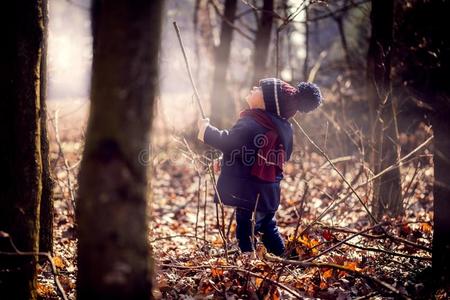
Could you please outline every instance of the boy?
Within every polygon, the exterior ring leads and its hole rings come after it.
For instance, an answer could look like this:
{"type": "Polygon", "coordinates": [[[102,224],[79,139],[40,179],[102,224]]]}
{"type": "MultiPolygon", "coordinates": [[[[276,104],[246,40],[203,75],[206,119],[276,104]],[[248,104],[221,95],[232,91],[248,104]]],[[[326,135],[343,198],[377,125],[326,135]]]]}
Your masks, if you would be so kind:
{"type": "Polygon", "coordinates": [[[205,143],[223,152],[223,159],[221,163],[221,173],[217,181],[217,192],[215,196],[215,202],[219,197],[223,204],[236,207],[236,237],[242,253],[254,251],[254,243],[251,239],[252,225],[251,219],[256,203],[255,232],[262,232],[262,241],[268,251],[279,256],[285,251],[284,243],[276,224],[275,215],[280,202],[280,182],[283,177],[282,164],[289,159],[292,153],[293,139],[292,125],[288,121],[297,111],[306,112],[312,111],[320,105],[322,101],[321,93],[317,86],[311,83],[302,82],[296,88],[279,79],[273,78],[267,78],[259,81],[259,86],[252,89],[246,99],[250,109],[242,111],[236,124],[229,130],[219,130],[208,123],[210,119],[200,119],[198,123],[199,130],[198,138],[205,143]]]}

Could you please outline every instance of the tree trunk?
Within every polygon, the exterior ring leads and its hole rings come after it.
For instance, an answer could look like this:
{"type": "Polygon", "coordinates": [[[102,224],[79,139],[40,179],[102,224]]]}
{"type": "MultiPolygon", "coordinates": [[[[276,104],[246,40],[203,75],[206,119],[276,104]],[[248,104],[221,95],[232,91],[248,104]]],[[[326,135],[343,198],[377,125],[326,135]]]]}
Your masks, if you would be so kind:
{"type": "MultiPolygon", "coordinates": [[[[450,123],[449,118],[450,110],[445,114],[436,114],[432,120],[434,137],[434,174],[435,178],[433,191],[434,201],[434,226],[432,259],[433,273],[438,284],[450,288],[450,261],[448,257],[450,250],[450,219],[449,217],[450,207],[450,140],[449,136],[450,130],[450,123]]],[[[446,95],[448,101],[450,101],[450,95],[446,95]]]]}
{"type": "Polygon", "coordinates": [[[234,115],[234,102],[227,90],[227,82],[226,78],[231,49],[231,44],[234,30],[230,25],[230,23],[234,23],[234,20],[237,8],[237,0],[225,0],[224,18],[221,25],[220,42],[219,46],[215,49],[214,74],[211,95],[211,120],[214,125],[220,128],[224,127],[227,125],[225,121],[227,116],[230,117],[234,115]]]}
{"type": "Polygon", "coordinates": [[[161,34],[161,18],[163,1],[104,1],[93,1],[92,12],[93,44],[93,69],[91,85],[91,106],[84,153],[79,176],[79,190],[77,202],[77,217],[79,233],[77,299],[152,299],[152,272],[150,248],[148,242],[147,193],[148,183],[145,162],[140,159],[143,153],[147,153],[149,145],[149,133],[153,116],[153,105],[157,89],[158,75],[158,58],[161,34]]]}
{"type": "MultiPolygon", "coordinates": [[[[391,56],[393,40],[393,10],[394,12],[393,0],[387,1],[372,1],[371,21],[372,27],[372,32],[369,46],[367,64],[367,91],[368,95],[371,121],[371,163],[374,173],[376,174],[394,163],[399,159],[398,144],[398,137],[395,125],[395,116],[390,78],[391,68],[391,56]]],[[[396,168],[391,171],[381,176],[373,182],[373,190],[372,209],[376,219],[384,215],[397,216],[403,213],[400,172],[399,168],[396,168]]]]}
{"type": "Polygon", "coordinates": [[[309,14],[308,6],[306,6],[305,9],[305,22],[304,26],[305,32],[304,34],[305,40],[304,46],[305,50],[305,56],[303,66],[303,80],[306,81],[308,80],[309,70],[309,50],[310,34],[308,18],[309,14]]]}
{"type": "MultiPolygon", "coordinates": [[[[44,99],[41,98],[41,73],[44,36],[44,17],[46,10],[46,0],[26,1],[6,1],[3,8],[7,12],[3,17],[4,24],[1,28],[6,31],[3,35],[3,52],[1,56],[0,81],[3,99],[0,103],[0,127],[2,139],[0,150],[0,165],[2,166],[3,178],[0,182],[0,230],[8,233],[17,248],[22,251],[35,252],[39,251],[39,216],[43,183],[43,155],[41,145],[42,116],[41,109],[44,99]]],[[[36,299],[36,264],[37,256],[12,256],[0,255],[0,294],[3,299],[36,299]]],[[[0,251],[7,252],[15,252],[8,239],[4,238],[0,240],[0,251]]]]}
{"type": "Polygon", "coordinates": [[[254,64],[254,73],[252,81],[253,84],[257,84],[260,79],[269,75],[267,72],[267,67],[266,67],[271,37],[272,27],[273,22],[274,0],[264,0],[263,7],[258,25],[258,27],[255,38],[254,47],[253,66],[254,64]]]}
{"type": "Polygon", "coordinates": [[[40,76],[41,82],[40,86],[41,108],[40,112],[41,124],[41,141],[42,163],[42,192],[40,210],[40,226],[39,251],[53,253],[53,219],[54,215],[53,208],[53,182],[50,165],[49,156],[49,144],[47,128],[47,113],[46,100],[47,68],[47,53],[48,21],[48,10],[47,5],[43,5],[42,7],[44,26],[44,37],[42,45],[42,55],[40,71],[40,76]]]}
{"type": "Polygon", "coordinates": [[[434,137],[434,185],[433,189],[434,207],[434,223],[432,261],[432,284],[436,287],[450,288],[450,219],[450,131],[450,86],[448,82],[448,74],[450,74],[450,41],[448,37],[448,12],[450,8],[450,2],[446,0],[427,1],[423,0],[413,0],[408,5],[398,6],[396,27],[397,47],[396,68],[403,86],[411,93],[432,107],[431,120],[434,137]]]}

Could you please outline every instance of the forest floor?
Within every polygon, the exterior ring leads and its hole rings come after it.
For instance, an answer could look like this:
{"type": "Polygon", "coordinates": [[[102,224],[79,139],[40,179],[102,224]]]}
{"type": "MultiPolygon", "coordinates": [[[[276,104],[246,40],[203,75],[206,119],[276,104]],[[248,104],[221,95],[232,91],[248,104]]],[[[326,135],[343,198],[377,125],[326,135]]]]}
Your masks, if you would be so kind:
{"type": "MultiPolygon", "coordinates": [[[[237,250],[233,209],[227,207],[217,216],[213,196],[213,187],[205,170],[193,159],[191,149],[201,149],[194,145],[188,147],[180,135],[167,144],[154,146],[150,163],[152,192],[149,238],[155,260],[155,294],[161,299],[369,299],[426,298],[431,265],[433,169],[428,149],[423,150],[401,167],[405,214],[401,218],[384,218],[376,227],[371,223],[369,215],[336,171],[331,168],[323,156],[311,150],[301,152],[301,159],[287,164],[282,185],[281,205],[276,216],[280,230],[288,245],[292,245],[295,256],[287,260],[268,255],[260,244],[253,257],[243,256],[237,250]],[[219,228],[224,228],[225,233],[221,235],[219,228]],[[225,252],[224,240],[228,248],[225,252]]],[[[83,144],[85,117],[85,107],[68,113],[60,112],[56,119],[50,106],[51,163],[55,176],[55,221],[54,262],[58,271],[58,277],[69,299],[75,299],[76,265],[76,235],[73,205],[77,187],[77,175],[83,144]],[[59,138],[54,132],[58,128],[59,138]]],[[[355,188],[360,198],[368,207],[371,194],[370,184],[365,184],[370,175],[358,154],[335,161],[336,167],[355,188]]],[[[43,263],[40,267],[38,291],[42,299],[58,299],[54,282],[54,276],[48,263],[43,263]]]]}

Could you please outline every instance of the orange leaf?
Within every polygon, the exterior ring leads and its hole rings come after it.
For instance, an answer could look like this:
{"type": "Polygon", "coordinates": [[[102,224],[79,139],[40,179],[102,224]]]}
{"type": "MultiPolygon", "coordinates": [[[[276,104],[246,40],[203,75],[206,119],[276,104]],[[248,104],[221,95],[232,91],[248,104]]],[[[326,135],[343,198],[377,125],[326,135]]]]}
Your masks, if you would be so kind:
{"type": "Polygon", "coordinates": [[[346,262],[344,263],[344,267],[345,267],[351,270],[356,270],[357,268],[357,263],[355,262],[346,262]]]}
{"type": "Polygon", "coordinates": [[[322,276],[324,279],[327,279],[332,277],[333,275],[333,269],[329,269],[323,273],[322,276]]]}
{"type": "Polygon", "coordinates": [[[211,270],[211,274],[213,277],[217,277],[218,276],[223,275],[224,271],[223,273],[223,269],[213,268],[211,270]]]}
{"type": "Polygon", "coordinates": [[[255,285],[258,289],[259,288],[263,281],[264,280],[260,278],[256,278],[255,281],[255,285]]]}
{"type": "Polygon", "coordinates": [[[52,287],[50,286],[39,283],[37,283],[37,287],[36,288],[38,295],[45,298],[50,298],[48,297],[54,296],[54,291],[52,287]]]}
{"type": "Polygon", "coordinates": [[[53,262],[56,267],[61,269],[64,268],[65,265],[64,262],[61,257],[56,256],[54,257],[53,258],[53,262]]]}
{"type": "Polygon", "coordinates": [[[422,231],[428,234],[430,234],[432,231],[432,226],[430,224],[426,223],[421,223],[421,227],[420,225],[422,231]]]}

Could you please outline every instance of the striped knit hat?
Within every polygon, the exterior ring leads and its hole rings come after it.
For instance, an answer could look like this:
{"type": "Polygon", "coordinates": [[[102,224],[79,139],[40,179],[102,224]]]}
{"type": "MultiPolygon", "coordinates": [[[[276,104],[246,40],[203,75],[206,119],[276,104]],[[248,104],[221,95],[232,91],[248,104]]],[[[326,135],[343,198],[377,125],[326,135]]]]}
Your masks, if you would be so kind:
{"type": "Polygon", "coordinates": [[[266,110],[286,119],[293,117],[297,110],[306,113],[316,109],[323,101],[321,93],[316,84],[305,82],[300,82],[296,88],[281,80],[276,78],[266,78],[259,81],[259,84],[262,89],[266,110]]]}

